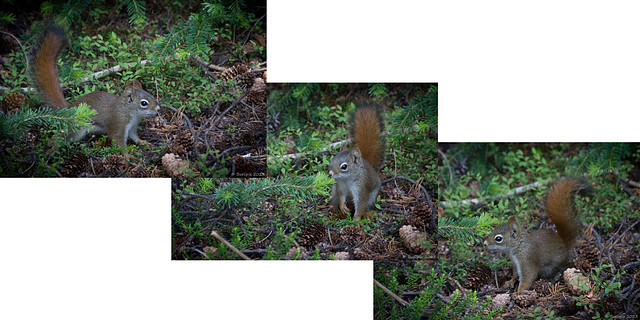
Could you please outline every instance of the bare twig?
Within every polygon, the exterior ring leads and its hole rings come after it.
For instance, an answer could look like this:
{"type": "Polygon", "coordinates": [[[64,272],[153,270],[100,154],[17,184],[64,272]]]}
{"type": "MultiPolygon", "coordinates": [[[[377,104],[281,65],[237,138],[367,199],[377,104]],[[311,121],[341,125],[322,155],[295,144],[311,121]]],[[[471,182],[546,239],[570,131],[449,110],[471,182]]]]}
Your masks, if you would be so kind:
{"type": "Polygon", "coordinates": [[[387,288],[375,279],[374,280],[374,284],[384,291],[384,292],[388,294],[397,301],[404,306],[408,306],[409,304],[408,302],[404,300],[400,297],[394,293],[392,292],[387,288]]]}
{"type": "Polygon", "coordinates": [[[461,293],[465,291],[465,290],[458,281],[453,278],[452,277],[448,275],[444,275],[448,280],[452,282],[460,289],[461,293]]]}
{"type": "MultiPolygon", "coordinates": [[[[508,191],[507,194],[495,197],[495,199],[501,199],[506,198],[512,195],[520,194],[532,189],[537,188],[546,184],[552,180],[546,180],[541,182],[537,182],[516,188],[508,191]]],[[[450,202],[442,201],[441,200],[440,205],[444,206],[457,205],[471,204],[475,204],[479,203],[482,199],[477,198],[474,199],[450,202]]]]}
{"type": "Polygon", "coordinates": [[[226,68],[222,67],[216,65],[205,61],[199,57],[196,57],[196,61],[203,66],[210,69],[221,72],[226,70],[226,68]]]}
{"type": "MultiPolygon", "coordinates": [[[[123,69],[124,67],[120,65],[118,65],[111,68],[94,73],[91,75],[87,77],[78,80],[79,83],[85,82],[93,79],[97,79],[108,75],[112,73],[117,72],[123,69]]],[[[150,63],[150,60],[143,60],[139,62],[136,62],[126,63],[127,66],[132,66],[136,64],[145,65],[143,64],[150,63]]],[[[23,88],[21,89],[25,92],[29,92],[36,91],[36,89],[34,88],[23,88]]],[[[3,88],[1,87],[0,87],[1,90],[3,88]]],[[[64,85],[60,86],[64,87],[64,85]]]]}
{"type": "Polygon", "coordinates": [[[244,40],[242,45],[244,46],[248,40],[253,31],[253,30],[258,23],[259,22],[267,15],[265,14],[257,20],[249,31],[245,39],[244,40]]]}
{"type": "Polygon", "coordinates": [[[239,256],[245,260],[251,260],[251,259],[239,250],[232,245],[218,234],[214,229],[211,234],[213,236],[220,241],[239,256]]]}

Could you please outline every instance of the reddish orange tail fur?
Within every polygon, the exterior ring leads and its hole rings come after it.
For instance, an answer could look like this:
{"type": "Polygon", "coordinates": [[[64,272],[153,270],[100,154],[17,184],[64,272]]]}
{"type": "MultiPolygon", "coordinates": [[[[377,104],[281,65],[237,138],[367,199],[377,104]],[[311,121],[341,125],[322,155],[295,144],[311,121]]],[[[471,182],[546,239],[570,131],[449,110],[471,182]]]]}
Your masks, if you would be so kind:
{"type": "Polygon", "coordinates": [[[58,76],[57,60],[58,56],[66,42],[65,32],[60,26],[50,25],[45,27],[43,34],[34,52],[34,57],[32,63],[32,71],[31,69],[32,78],[38,90],[43,96],[47,104],[56,108],[67,108],[71,105],[65,100],[58,76]]]}
{"type": "Polygon", "coordinates": [[[351,133],[354,139],[354,144],[361,152],[363,157],[373,167],[378,169],[382,166],[383,158],[384,144],[382,138],[383,124],[378,109],[375,107],[367,105],[363,105],[358,107],[353,119],[352,124],[351,133]]]}
{"type": "Polygon", "coordinates": [[[571,247],[577,235],[578,230],[578,226],[575,221],[577,213],[573,207],[573,196],[579,192],[583,193],[590,190],[590,186],[585,182],[581,180],[572,178],[566,178],[557,182],[551,189],[547,197],[546,204],[547,212],[553,222],[556,226],[559,235],[567,247],[571,247]]]}

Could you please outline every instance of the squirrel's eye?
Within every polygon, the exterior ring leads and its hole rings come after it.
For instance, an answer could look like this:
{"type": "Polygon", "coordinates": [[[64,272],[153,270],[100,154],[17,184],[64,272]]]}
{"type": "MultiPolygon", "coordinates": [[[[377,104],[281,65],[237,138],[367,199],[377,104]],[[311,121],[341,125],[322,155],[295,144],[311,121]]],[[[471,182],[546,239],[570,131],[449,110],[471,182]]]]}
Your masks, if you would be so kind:
{"type": "Polygon", "coordinates": [[[497,243],[501,243],[503,241],[503,237],[500,235],[496,235],[494,238],[497,243]]]}
{"type": "Polygon", "coordinates": [[[148,106],[148,104],[149,104],[147,100],[143,99],[142,99],[140,103],[140,104],[143,108],[148,106]]]}
{"type": "Polygon", "coordinates": [[[346,163],[342,163],[340,168],[341,168],[342,171],[346,171],[348,167],[346,163]]]}

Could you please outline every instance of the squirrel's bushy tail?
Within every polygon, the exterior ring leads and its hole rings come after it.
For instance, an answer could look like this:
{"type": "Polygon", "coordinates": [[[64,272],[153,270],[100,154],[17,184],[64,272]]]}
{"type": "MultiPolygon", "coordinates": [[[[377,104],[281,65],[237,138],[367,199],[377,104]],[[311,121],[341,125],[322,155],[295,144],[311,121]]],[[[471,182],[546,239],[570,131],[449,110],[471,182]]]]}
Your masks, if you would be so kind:
{"type": "Polygon", "coordinates": [[[354,144],[361,152],[363,157],[373,168],[380,169],[382,166],[384,158],[384,142],[382,136],[384,129],[383,121],[378,107],[372,104],[359,104],[351,122],[352,124],[350,129],[351,135],[354,140],[354,144]]]}
{"type": "Polygon", "coordinates": [[[576,222],[577,213],[573,203],[574,195],[578,193],[583,194],[588,194],[592,192],[591,186],[585,180],[574,178],[564,178],[556,183],[549,192],[546,201],[546,210],[551,219],[557,227],[559,236],[561,237],[567,248],[571,247],[577,235],[579,227],[576,222]]]}
{"type": "Polygon", "coordinates": [[[33,59],[30,74],[35,86],[45,99],[46,103],[55,108],[67,108],[71,105],[65,100],[58,76],[57,59],[63,47],[67,41],[64,29],[54,24],[46,25],[41,37],[38,42],[33,53],[33,59]]]}

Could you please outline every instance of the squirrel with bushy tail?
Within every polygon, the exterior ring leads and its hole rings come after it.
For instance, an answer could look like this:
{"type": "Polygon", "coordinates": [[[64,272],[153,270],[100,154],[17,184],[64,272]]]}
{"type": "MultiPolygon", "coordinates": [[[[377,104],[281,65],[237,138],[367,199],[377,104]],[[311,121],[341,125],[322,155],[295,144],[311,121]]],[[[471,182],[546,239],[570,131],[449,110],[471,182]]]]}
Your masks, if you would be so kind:
{"type": "Polygon", "coordinates": [[[135,143],[143,142],[137,135],[137,125],[143,117],[150,117],[158,114],[160,107],[154,96],[143,90],[139,81],[134,81],[127,85],[123,93],[119,96],[104,92],[94,92],[81,96],[72,105],[65,100],[58,76],[57,59],[63,48],[68,42],[63,28],[53,23],[48,23],[45,27],[33,53],[33,59],[30,69],[30,76],[36,87],[37,91],[41,94],[48,105],[58,109],[75,107],[83,102],[98,113],[92,118],[92,125],[81,129],[69,137],[74,140],[80,140],[91,134],[107,134],[117,145],[122,147],[126,146],[127,139],[131,139],[135,143]]]}
{"type": "Polygon", "coordinates": [[[359,103],[351,119],[350,134],[353,139],[351,148],[339,152],[330,162],[328,173],[336,182],[333,186],[331,202],[333,210],[339,210],[349,215],[348,203],[352,203],[355,207],[354,220],[372,217],[372,213],[368,211],[374,204],[381,187],[381,180],[377,171],[382,167],[384,158],[384,143],[382,135],[384,128],[379,106],[369,103],[359,103]]]}
{"type": "Polygon", "coordinates": [[[579,224],[576,218],[578,213],[574,207],[573,200],[576,194],[588,195],[592,193],[592,188],[584,179],[570,178],[564,178],[555,183],[550,190],[546,199],[546,212],[557,228],[557,232],[546,229],[537,230],[529,233],[516,221],[515,217],[511,217],[506,224],[498,227],[486,237],[484,243],[489,249],[504,252],[508,255],[513,267],[513,274],[512,279],[506,282],[503,287],[510,287],[514,285],[516,279],[520,280],[516,293],[521,293],[529,288],[537,278],[551,278],[559,273],[569,263],[570,257],[569,252],[578,234],[579,224]]]}

